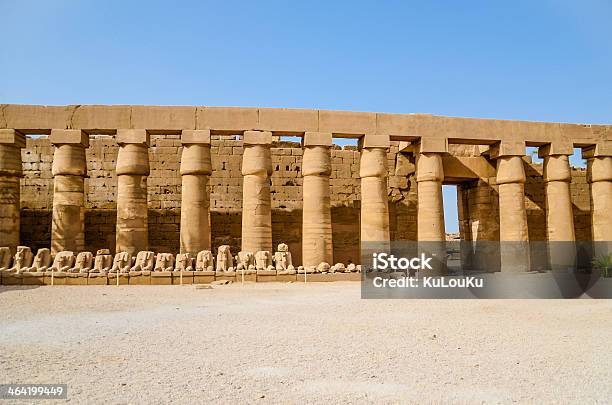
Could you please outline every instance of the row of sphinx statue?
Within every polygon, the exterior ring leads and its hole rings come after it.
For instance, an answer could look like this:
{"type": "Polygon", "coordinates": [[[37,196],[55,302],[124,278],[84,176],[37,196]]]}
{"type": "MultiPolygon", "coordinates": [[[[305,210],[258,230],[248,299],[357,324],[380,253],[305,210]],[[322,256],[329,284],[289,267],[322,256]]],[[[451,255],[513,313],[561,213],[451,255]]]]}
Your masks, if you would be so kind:
{"type": "Polygon", "coordinates": [[[155,253],[151,251],[140,251],[135,257],[127,252],[119,252],[113,257],[108,249],[99,249],[95,256],[90,252],[81,252],[77,254],[71,251],[58,252],[53,258],[49,249],[41,247],[34,256],[30,248],[25,246],[18,246],[14,257],[8,247],[0,247],[0,271],[5,271],[18,273],[29,272],[103,273],[125,273],[159,271],[187,271],[212,272],[218,275],[249,274],[264,271],[280,275],[301,273],[356,272],[360,271],[360,267],[353,264],[346,265],[339,263],[331,266],[326,262],[312,268],[294,267],[287,244],[281,243],[273,255],[269,251],[249,252],[242,251],[233,257],[229,245],[222,245],[217,249],[216,264],[211,250],[200,251],[195,258],[189,253],[176,254],[176,259],[172,253],[155,253]]]}

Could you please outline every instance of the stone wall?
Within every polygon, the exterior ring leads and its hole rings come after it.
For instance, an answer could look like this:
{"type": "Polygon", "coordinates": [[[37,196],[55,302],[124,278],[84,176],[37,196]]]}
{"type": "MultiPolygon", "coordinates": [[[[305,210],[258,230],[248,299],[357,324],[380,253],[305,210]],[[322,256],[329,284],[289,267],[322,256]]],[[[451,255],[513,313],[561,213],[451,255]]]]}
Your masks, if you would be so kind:
{"type": "MultiPolygon", "coordinates": [[[[179,236],[181,189],[179,166],[181,152],[180,135],[152,135],[149,154],[152,174],[148,177],[149,203],[149,239],[151,250],[174,252],[179,251],[179,236]]],[[[242,142],[233,136],[212,136],[212,156],[213,172],[210,181],[212,240],[214,249],[222,244],[230,244],[234,252],[239,251],[241,232],[242,178],[240,171],[242,152],[242,142]]],[[[114,249],[116,217],[116,178],[114,170],[118,148],[110,136],[97,136],[91,138],[87,151],[88,169],[86,209],[86,249],[93,251],[102,248],[114,249]]],[[[35,249],[50,246],[51,213],[53,192],[51,169],[53,149],[46,137],[27,139],[27,146],[22,152],[24,172],[21,190],[22,215],[21,242],[35,249]]],[[[332,198],[332,227],[334,247],[334,261],[359,263],[359,225],[360,211],[359,154],[356,147],[349,146],[342,148],[335,146],[332,150],[331,194],[332,198]]],[[[301,231],[302,187],[301,168],[302,150],[299,143],[279,141],[273,144],[272,204],[273,243],[287,242],[296,262],[301,264],[301,231]]],[[[389,175],[390,228],[392,240],[416,240],[416,184],[413,176],[414,166],[407,156],[398,152],[398,142],[393,142],[388,155],[389,175]]],[[[495,239],[500,231],[495,189],[480,181],[471,181],[459,185],[460,230],[463,238],[495,239]]],[[[544,191],[540,170],[534,164],[528,174],[526,193],[531,238],[545,239],[545,229],[543,205],[544,191]]],[[[576,235],[578,239],[590,239],[589,194],[584,170],[574,170],[572,188],[575,216],[576,235]]]]}

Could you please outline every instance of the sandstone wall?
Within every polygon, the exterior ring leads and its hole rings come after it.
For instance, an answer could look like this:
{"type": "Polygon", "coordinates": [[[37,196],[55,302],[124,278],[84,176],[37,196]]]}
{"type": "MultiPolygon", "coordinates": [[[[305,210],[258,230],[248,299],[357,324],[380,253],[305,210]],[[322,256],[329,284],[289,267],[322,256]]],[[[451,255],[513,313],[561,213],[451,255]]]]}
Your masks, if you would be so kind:
{"type": "MultiPolygon", "coordinates": [[[[179,168],[181,149],[179,135],[153,135],[150,151],[151,174],[148,179],[149,195],[149,238],[152,251],[178,252],[179,238],[181,187],[179,168]]],[[[213,172],[210,183],[212,235],[213,248],[223,244],[230,244],[234,252],[239,251],[241,228],[242,178],[240,171],[243,143],[232,136],[213,136],[212,143],[213,172]]],[[[88,169],[86,210],[86,249],[93,251],[102,248],[114,248],[116,216],[116,178],[114,170],[118,148],[110,136],[92,137],[87,153],[88,169]]],[[[48,247],[50,243],[51,215],[53,187],[51,168],[53,150],[47,138],[27,138],[27,146],[22,152],[24,168],[21,191],[22,215],[21,242],[33,248],[48,247]]],[[[287,242],[296,261],[301,263],[301,232],[302,186],[301,169],[302,150],[299,143],[278,141],[273,146],[272,204],[273,212],[273,243],[287,242]]],[[[335,261],[358,262],[360,193],[359,180],[359,153],[355,147],[336,147],[332,151],[331,193],[332,197],[332,224],[335,261]]],[[[388,156],[389,174],[390,229],[392,239],[416,240],[416,184],[412,175],[414,167],[405,154],[398,154],[398,143],[394,141],[388,156]]],[[[461,184],[459,188],[460,231],[465,239],[495,240],[499,232],[496,191],[483,182],[474,181],[461,184]]],[[[531,239],[545,239],[545,230],[543,203],[544,193],[540,167],[527,172],[526,195],[531,239]]],[[[589,196],[584,170],[574,170],[572,186],[577,239],[590,239],[589,196]]],[[[463,153],[455,148],[452,153],[463,153]]],[[[473,146],[464,151],[469,154],[473,146]]]]}

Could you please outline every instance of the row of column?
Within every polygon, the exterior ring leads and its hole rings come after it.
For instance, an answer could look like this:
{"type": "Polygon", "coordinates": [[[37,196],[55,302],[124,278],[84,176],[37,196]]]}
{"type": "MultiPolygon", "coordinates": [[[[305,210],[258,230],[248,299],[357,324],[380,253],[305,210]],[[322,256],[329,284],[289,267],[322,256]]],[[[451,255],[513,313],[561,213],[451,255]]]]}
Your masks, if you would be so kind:
{"type": "MultiPolygon", "coordinates": [[[[52,223],[52,253],[64,250],[80,251],[84,249],[85,200],[84,179],[87,175],[85,149],[89,146],[87,134],[80,130],[52,130],[50,140],[55,149],[52,168],[54,187],[52,223]]],[[[116,251],[136,252],[148,249],[147,178],[150,172],[148,154],[150,139],[146,130],[118,130],[116,137],[119,148],[116,165],[117,183],[117,218],[116,251]]],[[[330,133],[306,132],[303,138],[303,266],[315,266],[322,262],[333,263],[330,186],[332,137],[330,133]]],[[[210,150],[210,130],[184,130],[182,136],[183,150],[181,159],[182,193],[180,239],[181,252],[196,253],[211,247],[209,198],[206,189],[212,172],[210,150]]],[[[242,250],[254,252],[263,250],[272,251],[270,176],[272,172],[271,146],[272,133],[264,131],[244,131],[244,152],[242,165],[243,185],[242,250]]],[[[500,242],[515,242],[516,247],[502,252],[502,269],[525,270],[529,268],[529,249],[522,249],[520,244],[529,241],[524,191],[525,175],[523,157],[525,149],[523,142],[502,142],[491,148],[491,157],[497,160],[496,182],[499,194],[500,242]]],[[[361,214],[361,241],[389,242],[389,216],[387,192],[387,154],[390,138],[382,136],[366,136],[360,140],[361,214]]],[[[416,178],[418,190],[418,241],[439,242],[445,240],[442,188],[444,177],[442,158],[448,147],[445,140],[423,139],[416,147],[416,178]]],[[[568,158],[573,152],[572,146],[553,143],[539,148],[540,157],[544,158],[544,181],[546,185],[547,226],[548,240],[570,242],[575,240],[570,188],[571,172],[568,158]]],[[[14,130],[0,130],[0,246],[16,246],[19,242],[19,179],[22,175],[20,149],[25,146],[25,136],[14,130]]],[[[612,157],[608,151],[595,147],[584,151],[588,164],[588,178],[591,185],[593,241],[612,241],[612,157]]]]}

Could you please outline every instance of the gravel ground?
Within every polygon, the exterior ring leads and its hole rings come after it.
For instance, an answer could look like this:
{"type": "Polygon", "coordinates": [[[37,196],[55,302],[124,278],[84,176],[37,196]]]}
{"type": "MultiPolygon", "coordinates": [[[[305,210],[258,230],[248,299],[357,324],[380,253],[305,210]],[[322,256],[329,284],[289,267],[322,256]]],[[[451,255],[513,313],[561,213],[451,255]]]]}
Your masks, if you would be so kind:
{"type": "Polygon", "coordinates": [[[69,402],[88,403],[230,403],[417,403],[610,403],[612,397],[612,301],[501,300],[430,301],[426,300],[360,300],[359,283],[321,283],[301,284],[261,283],[200,289],[190,286],[0,287],[0,345],[0,383],[68,383],[69,402]]]}

